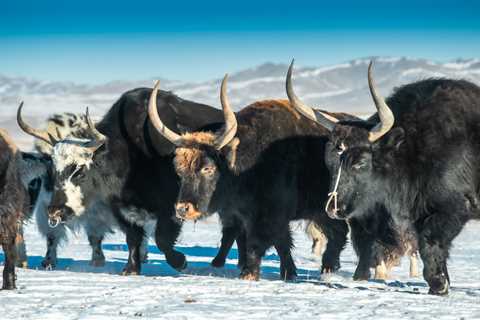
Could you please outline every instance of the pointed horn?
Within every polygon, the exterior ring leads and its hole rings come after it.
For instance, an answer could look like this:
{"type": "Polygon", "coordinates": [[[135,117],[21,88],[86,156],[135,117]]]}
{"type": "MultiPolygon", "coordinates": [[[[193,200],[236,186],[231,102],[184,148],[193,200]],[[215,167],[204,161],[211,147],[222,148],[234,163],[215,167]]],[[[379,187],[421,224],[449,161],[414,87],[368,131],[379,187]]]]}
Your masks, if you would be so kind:
{"type": "Polygon", "coordinates": [[[94,139],[92,140],[90,148],[94,151],[101,147],[106,141],[107,140],[106,136],[99,132],[96,128],[89,114],[89,109],[87,106],[85,115],[87,124],[91,135],[92,135],[94,139]]]}
{"type": "Polygon", "coordinates": [[[369,141],[374,142],[379,139],[389,131],[393,127],[394,123],[394,116],[391,110],[386,103],[383,97],[377,92],[375,84],[373,80],[372,70],[373,66],[373,61],[371,61],[368,68],[368,83],[371,95],[374,101],[380,120],[380,121],[375,127],[370,130],[369,135],[369,141]]]}
{"type": "Polygon", "coordinates": [[[314,110],[310,107],[304,103],[298,98],[293,89],[292,78],[294,59],[293,59],[290,65],[287,73],[286,84],[286,89],[287,95],[291,105],[300,113],[306,117],[312,120],[317,122],[323,126],[331,132],[338,121],[336,118],[320,111],[314,110]]]}
{"type": "Polygon", "coordinates": [[[46,130],[39,130],[32,127],[27,124],[23,119],[21,114],[22,112],[24,102],[22,101],[19,106],[17,112],[17,122],[20,128],[26,133],[47,143],[52,146],[54,146],[57,141],[50,135],[49,134],[46,130]]]}
{"type": "Polygon", "coordinates": [[[183,138],[178,134],[166,127],[159,117],[157,107],[157,94],[161,83],[157,80],[152,91],[149,101],[148,109],[148,113],[150,120],[158,132],[164,137],[175,145],[181,147],[183,138]]]}
{"type": "Polygon", "coordinates": [[[226,90],[227,92],[227,86],[228,74],[226,74],[223,79],[221,85],[220,98],[225,120],[225,126],[224,133],[218,136],[215,143],[217,150],[220,150],[226,145],[235,137],[237,130],[238,124],[235,115],[230,106],[227,95],[226,90]]]}

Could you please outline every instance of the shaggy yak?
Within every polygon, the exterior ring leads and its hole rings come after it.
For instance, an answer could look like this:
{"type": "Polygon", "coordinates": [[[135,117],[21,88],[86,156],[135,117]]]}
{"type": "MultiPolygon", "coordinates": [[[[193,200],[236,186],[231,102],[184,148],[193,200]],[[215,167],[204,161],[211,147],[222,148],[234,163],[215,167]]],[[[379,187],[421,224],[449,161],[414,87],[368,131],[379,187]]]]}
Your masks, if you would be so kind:
{"type": "MultiPolygon", "coordinates": [[[[352,217],[347,220],[350,228],[350,236],[354,250],[359,258],[358,264],[353,277],[356,280],[367,280],[370,276],[370,267],[375,269],[374,279],[384,279],[388,278],[388,274],[392,267],[399,264],[401,258],[405,255],[409,256],[410,260],[410,277],[418,277],[417,254],[418,251],[415,233],[411,225],[407,224],[402,227],[395,224],[390,216],[381,208],[374,208],[377,210],[373,214],[360,217],[352,217]]],[[[293,89],[292,79],[293,67],[293,60],[287,73],[286,86],[286,91],[291,105],[293,106],[306,116],[306,121],[311,121],[311,119],[315,119],[309,108],[297,97],[293,89]]],[[[321,238],[321,228],[311,222],[307,230],[314,242],[314,246],[311,250],[319,250],[318,246],[322,243],[321,238]]],[[[341,120],[355,122],[362,122],[360,118],[350,117],[341,120]]],[[[320,110],[314,110],[318,112],[325,114],[320,110]]]]}
{"type": "Polygon", "coordinates": [[[216,131],[187,133],[180,135],[170,130],[167,123],[159,117],[156,104],[157,83],[152,93],[149,106],[149,116],[158,131],[176,146],[174,162],[176,172],[180,178],[180,190],[175,207],[179,219],[196,220],[217,211],[222,219],[236,219],[240,223],[245,242],[246,253],[241,269],[241,279],[259,280],[261,259],[269,247],[274,246],[281,259],[281,278],[288,280],[296,278],[296,268],[291,255],[292,239],[289,222],[298,219],[314,220],[325,232],[328,242],[322,263],[322,271],[329,272],[340,268],[339,255],[345,245],[348,228],[345,222],[328,218],[324,210],[327,197],[329,176],[323,161],[325,144],[328,131],[314,122],[301,121],[300,114],[294,110],[286,100],[271,100],[257,102],[234,114],[226,97],[226,76],[222,83],[220,96],[225,119],[225,127],[216,131]]]}
{"type": "MultiPolygon", "coordinates": [[[[480,218],[478,192],[480,185],[480,172],[476,163],[480,156],[480,87],[464,80],[433,79],[423,80],[400,87],[386,100],[379,95],[373,82],[370,63],[368,75],[369,88],[378,113],[367,121],[348,121],[333,119],[302,104],[298,110],[326,127],[331,132],[325,154],[325,161],[331,174],[331,194],[326,209],[330,217],[340,219],[367,218],[380,212],[398,234],[413,232],[418,244],[420,255],[424,264],[423,275],[430,287],[429,294],[446,295],[451,281],[446,266],[452,241],[459,234],[466,222],[473,218],[480,218]]],[[[373,237],[381,237],[388,243],[395,235],[376,232],[373,237]]],[[[365,235],[365,239],[370,239],[372,235],[365,235]]]]}
{"type": "MultiPolygon", "coordinates": [[[[126,93],[116,102],[105,116],[98,124],[94,125],[87,113],[85,120],[88,128],[86,137],[80,138],[72,136],[61,139],[43,130],[34,129],[24,122],[21,116],[22,106],[18,110],[18,123],[25,132],[44,141],[53,147],[52,156],[53,166],[51,172],[53,181],[52,198],[47,210],[50,222],[54,226],[72,219],[81,219],[84,214],[92,213],[86,220],[94,218],[90,223],[93,229],[97,229],[97,237],[89,239],[94,251],[102,262],[101,244],[104,232],[116,224],[125,232],[129,251],[128,261],[123,274],[139,274],[141,265],[141,244],[144,238],[144,227],[151,222],[156,222],[155,236],[156,244],[164,253],[169,264],[179,270],[186,266],[185,256],[173,248],[181,228],[181,223],[175,216],[174,204],[177,197],[179,183],[172,163],[174,146],[154,129],[148,120],[146,105],[152,89],[140,88],[126,93]]],[[[160,106],[158,112],[176,131],[195,130],[222,120],[221,111],[208,106],[184,100],[168,92],[162,92],[157,102],[160,106]]],[[[233,243],[232,236],[228,233],[228,239],[222,242],[228,244],[233,243]]],[[[220,255],[228,253],[229,247],[220,251],[220,255]]]]}
{"type": "Polygon", "coordinates": [[[32,188],[31,182],[46,172],[46,167],[41,159],[34,156],[30,156],[19,151],[5,130],[0,129],[0,236],[1,242],[5,255],[5,260],[3,274],[3,289],[14,289],[16,280],[15,269],[16,264],[25,267],[27,262],[23,237],[23,224],[30,216],[32,210],[31,206],[31,202],[35,200],[38,189],[32,188]]]}

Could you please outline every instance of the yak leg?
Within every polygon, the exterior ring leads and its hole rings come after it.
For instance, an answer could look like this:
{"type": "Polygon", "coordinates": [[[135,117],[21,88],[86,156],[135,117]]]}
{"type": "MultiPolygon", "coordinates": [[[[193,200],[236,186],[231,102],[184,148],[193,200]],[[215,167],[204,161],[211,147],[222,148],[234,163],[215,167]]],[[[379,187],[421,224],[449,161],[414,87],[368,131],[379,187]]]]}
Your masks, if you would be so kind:
{"type": "Polygon", "coordinates": [[[453,197],[446,203],[442,203],[436,208],[442,208],[441,210],[430,212],[426,219],[416,226],[419,237],[419,251],[424,264],[423,275],[430,287],[429,293],[436,295],[444,295],[448,294],[450,282],[447,267],[447,261],[452,241],[460,232],[465,224],[469,219],[469,214],[465,213],[464,201],[458,200],[453,197]]]}
{"type": "Polygon", "coordinates": [[[355,219],[350,219],[349,223],[351,231],[351,241],[359,260],[355,271],[353,276],[353,280],[359,281],[360,280],[368,280],[370,277],[370,268],[372,260],[372,251],[374,244],[374,239],[369,233],[365,231],[361,224],[355,219]]]}
{"type": "Polygon", "coordinates": [[[276,240],[274,245],[280,258],[281,265],[280,268],[280,275],[282,280],[287,281],[291,281],[295,280],[297,275],[296,268],[295,264],[291,255],[291,249],[293,245],[290,228],[287,228],[287,230],[278,234],[283,235],[276,240]]]}
{"type": "MultiPolygon", "coordinates": [[[[244,280],[259,280],[260,274],[260,270],[261,260],[264,255],[266,251],[273,243],[273,241],[270,242],[263,238],[259,236],[262,234],[258,232],[255,229],[250,231],[247,235],[246,250],[246,260],[240,274],[240,278],[244,280]]],[[[258,228],[261,230],[261,227],[258,228]]]]}
{"type": "Polygon", "coordinates": [[[171,216],[159,218],[157,222],[155,233],[155,239],[157,246],[165,255],[168,264],[178,271],[185,269],[187,265],[186,258],[184,254],[174,249],[175,243],[180,233],[182,225],[174,220],[173,220],[171,216]]]}
{"type": "Polygon", "coordinates": [[[95,267],[103,267],[105,264],[105,257],[103,252],[102,247],[103,236],[97,237],[99,236],[89,235],[88,240],[91,246],[92,250],[92,255],[91,259],[90,264],[91,265],[95,267]]]}
{"type": "Polygon", "coordinates": [[[246,247],[246,235],[245,231],[242,230],[236,239],[238,251],[238,257],[237,268],[241,270],[242,270],[246,263],[247,248],[246,247]]]}
{"type": "Polygon", "coordinates": [[[66,228],[64,224],[61,224],[54,228],[50,227],[48,224],[48,216],[46,210],[42,210],[38,209],[35,213],[37,222],[37,226],[40,232],[46,239],[46,244],[47,250],[44,258],[41,263],[42,267],[49,269],[55,269],[57,262],[57,248],[59,244],[66,236],[66,228]]]}
{"type": "Polygon", "coordinates": [[[15,241],[15,236],[14,236],[4,239],[2,246],[5,254],[5,260],[3,274],[3,284],[2,289],[12,290],[16,288],[15,283],[16,278],[15,273],[16,252],[15,241]]]}
{"type": "Polygon", "coordinates": [[[144,229],[135,225],[129,225],[126,229],[126,240],[128,247],[129,252],[128,261],[122,273],[124,275],[139,275],[141,271],[140,248],[144,235],[144,229]]]}
{"type": "Polygon", "coordinates": [[[321,273],[330,273],[335,271],[340,268],[340,253],[344,248],[346,244],[347,239],[348,229],[347,225],[345,221],[337,220],[333,220],[327,217],[324,213],[324,219],[330,219],[327,221],[318,223],[322,228],[327,238],[327,243],[325,252],[323,253],[322,262],[321,273]]]}
{"type": "Polygon", "coordinates": [[[17,256],[16,266],[22,268],[27,268],[28,266],[28,260],[26,252],[26,248],[24,238],[23,222],[19,226],[17,235],[15,241],[17,256]]]}
{"type": "Polygon", "coordinates": [[[388,277],[388,270],[384,260],[382,258],[382,260],[378,262],[375,268],[375,272],[374,279],[381,280],[386,280],[388,277]]]}
{"type": "Polygon", "coordinates": [[[140,261],[143,263],[147,263],[148,259],[148,246],[149,236],[147,235],[144,236],[140,249],[140,261]]]}
{"type": "Polygon", "coordinates": [[[216,257],[212,260],[211,265],[217,268],[223,267],[225,264],[226,258],[239,232],[238,227],[236,226],[224,226],[222,229],[222,234],[221,245],[216,257]]]}
{"type": "Polygon", "coordinates": [[[415,277],[419,277],[418,266],[418,254],[419,253],[415,252],[410,255],[410,265],[409,276],[413,278],[415,277]]]}

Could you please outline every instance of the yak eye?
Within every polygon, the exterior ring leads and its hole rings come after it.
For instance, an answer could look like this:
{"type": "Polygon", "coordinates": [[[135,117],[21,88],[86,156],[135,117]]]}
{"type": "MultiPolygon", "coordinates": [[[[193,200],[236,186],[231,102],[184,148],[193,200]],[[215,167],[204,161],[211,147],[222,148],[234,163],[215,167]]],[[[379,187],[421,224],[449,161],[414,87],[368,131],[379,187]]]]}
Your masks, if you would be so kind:
{"type": "Polygon", "coordinates": [[[341,144],[337,145],[336,146],[336,151],[340,156],[346,149],[346,147],[344,143],[342,142],[341,144]]]}
{"type": "Polygon", "coordinates": [[[216,168],[213,166],[206,166],[202,167],[200,171],[202,175],[208,176],[213,175],[214,171],[215,173],[216,168]]]}

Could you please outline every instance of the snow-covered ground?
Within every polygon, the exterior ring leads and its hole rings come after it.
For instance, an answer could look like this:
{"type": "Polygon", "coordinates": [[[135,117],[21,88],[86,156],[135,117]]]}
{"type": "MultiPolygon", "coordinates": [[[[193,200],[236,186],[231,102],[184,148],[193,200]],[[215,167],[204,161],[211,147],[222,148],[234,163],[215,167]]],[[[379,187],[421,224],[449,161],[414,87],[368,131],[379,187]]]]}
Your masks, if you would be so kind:
{"type": "Polygon", "coordinates": [[[69,241],[59,252],[59,267],[54,271],[41,271],[40,262],[45,250],[45,243],[37,231],[33,221],[27,226],[26,237],[29,259],[29,270],[18,269],[17,291],[0,291],[0,319],[183,319],[357,319],[361,318],[390,319],[406,318],[411,319],[480,319],[480,235],[480,222],[470,222],[455,242],[449,265],[452,282],[451,293],[447,298],[427,295],[428,288],[423,279],[409,279],[408,274],[408,262],[405,258],[402,265],[394,270],[391,280],[354,282],[351,278],[355,267],[356,258],[350,246],[344,251],[341,258],[342,268],[337,274],[321,278],[318,269],[320,261],[310,253],[311,242],[306,237],[299,223],[292,224],[295,234],[294,258],[300,273],[296,283],[286,283],[279,280],[279,259],[274,250],[269,251],[263,261],[261,281],[257,282],[240,281],[236,268],[236,249],[232,250],[224,270],[210,267],[209,262],[217,252],[220,236],[220,229],[216,219],[212,218],[204,222],[186,224],[176,247],[187,255],[189,265],[185,272],[179,274],[166,264],[163,254],[150,242],[149,262],[143,266],[141,276],[119,276],[128,256],[123,234],[118,233],[106,239],[103,246],[108,262],[104,268],[89,267],[90,249],[84,233],[72,234],[69,241]]]}

